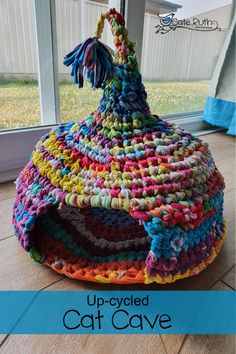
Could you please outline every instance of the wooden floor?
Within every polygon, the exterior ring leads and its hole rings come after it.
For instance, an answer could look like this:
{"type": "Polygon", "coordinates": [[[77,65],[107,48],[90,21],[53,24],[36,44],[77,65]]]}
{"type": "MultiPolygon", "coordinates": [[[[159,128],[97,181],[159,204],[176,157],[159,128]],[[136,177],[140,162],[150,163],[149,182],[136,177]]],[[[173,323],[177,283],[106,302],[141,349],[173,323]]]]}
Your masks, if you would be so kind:
{"type": "MultiPolygon", "coordinates": [[[[38,289],[56,290],[93,289],[103,290],[108,289],[139,289],[190,290],[208,290],[208,289],[233,291],[235,287],[235,150],[234,139],[223,133],[215,133],[201,138],[209,143],[212,153],[219,169],[225,177],[226,186],[225,193],[225,215],[228,227],[227,238],[220,255],[205,271],[194,277],[179,281],[168,286],[154,285],[121,286],[94,284],[71,280],[59,275],[47,268],[33,263],[18,243],[13,235],[13,228],[11,224],[12,205],[15,193],[13,182],[4,183],[0,185],[0,252],[1,256],[0,289],[5,290],[19,289],[23,290],[38,289]]],[[[215,336],[203,335],[199,336],[187,335],[128,335],[98,335],[26,335],[22,336],[14,335],[0,335],[0,353],[9,354],[19,353],[24,354],[62,354],[78,353],[89,354],[105,353],[114,354],[144,353],[197,354],[217,353],[222,354],[235,354],[235,336],[215,336]]]]}

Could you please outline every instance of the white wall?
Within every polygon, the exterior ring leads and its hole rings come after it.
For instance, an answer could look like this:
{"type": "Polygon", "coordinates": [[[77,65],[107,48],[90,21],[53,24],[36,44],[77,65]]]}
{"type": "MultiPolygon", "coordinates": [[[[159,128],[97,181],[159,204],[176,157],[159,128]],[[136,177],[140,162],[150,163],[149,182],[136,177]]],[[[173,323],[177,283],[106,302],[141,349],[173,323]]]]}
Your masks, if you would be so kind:
{"type": "MultiPolygon", "coordinates": [[[[144,79],[174,80],[210,79],[225,37],[226,31],[204,33],[182,29],[178,29],[174,32],[163,35],[159,34],[155,34],[155,26],[157,22],[156,16],[149,14],[145,14],[142,62],[141,68],[144,79]]],[[[0,41],[1,45],[0,56],[0,74],[35,74],[37,69],[33,0],[0,0],[0,41]]],[[[93,2],[86,0],[56,0],[56,7],[58,62],[59,73],[64,74],[70,71],[62,64],[64,56],[80,42],[86,38],[93,35],[100,13],[106,10],[107,5],[93,2]]],[[[107,42],[107,32],[104,30],[103,41],[107,42]]]]}
{"type": "Polygon", "coordinates": [[[1,45],[0,52],[0,73],[35,73],[37,70],[36,47],[35,38],[35,26],[34,21],[33,0],[0,0],[0,41],[1,45]]]}
{"type": "MultiPolygon", "coordinates": [[[[107,6],[101,4],[88,1],[74,0],[61,0],[56,2],[56,7],[57,35],[58,57],[58,67],[59,73],[66,73],[71,69],[66,68],[63,64],[63,59],[65,55],[69,52],[77,45],[82,41],[91,36],[93,36],[96,29],[96,25],[101,13],[107,11],[107,6]]],[[[102,41],[106,42],[107,36],[106,31],[104,31],[102,41]]]]}
{"type": "MultiPolygon", "coordinates": [[[[0,41],[1,45],[0,56],[0,74],[24,74],[29,74],[37,72],[34,14],[34,4],[33,0],[0,0],[0,41]]],[[[58,61],[59,73],[66,73],[67,69],[63,64],[63,57],[76,46],[81,41],[94,34],[100,13],[106,11],[108,6],[88,1],[78,0],[56,0],[56,7],[58,61]]],[[[103,40],[106,41],[106,31],[104,31],[103,40]]]]}

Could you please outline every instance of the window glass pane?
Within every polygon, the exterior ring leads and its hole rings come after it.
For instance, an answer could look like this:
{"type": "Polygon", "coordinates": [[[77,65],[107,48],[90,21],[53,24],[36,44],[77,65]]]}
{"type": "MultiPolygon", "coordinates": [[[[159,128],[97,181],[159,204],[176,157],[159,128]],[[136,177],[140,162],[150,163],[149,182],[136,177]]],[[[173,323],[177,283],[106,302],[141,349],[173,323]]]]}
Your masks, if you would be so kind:
{"type": "MultiPolygon", "coordinates": [[[[176,2],[183,7],[176,10],[176,4],[172,2],[164,2],[160,5],[156,2],[147,2],[145,16],[141,70],[148,95],[148,99],[152,112],[161,115],[203,110],[208,91],[210,81],[228,30],[232,5],[230,0],[180,0],[176,2]],[[163,16],[174,13],[173,18],[179,20],[188,19],[195,24],[194,29],[188,29],[192,26],[179,27],[164,34],[156,33],[156,25],[160,24],[160,18],[157,13],[163,16]],[[217,23],[221,30],[213,30],[217,23]],[[204,23],[205,18],[210,21],[204,23]]],[[[71,83],[70,70],[63,65],[63,57],[83,40],[93,35],[100,13],[106,10],[108,6],[108,1],[74,0],[56,1],[56,11],[58,58],[60,106],[61,121],[80,120],[89,115],[97,106],[103,90],[92,91],[88,85],[78,91],[77,86],[71,83]]],[[[112,39],[107,30],[104,31],[102,41],[112,47],[112,39]]]]}
{"type": "MultiPolygon", "coordinates": [[[[66,54],[76,47],[80,43],[87,38],[93,36],[96,29],[96,25],[101,13],[106,11],[108,7],[107,4],[89,1],[73,0],[63,0],[59,1],[56,1],[56,12],[57,34],[59,83],[60,111],[61,121],[65,122],[73,120],[80,120],[86,118],[92,111],[96,109],[101,98],[102,94],[102,90],[92,90],[86,82],[86,79],[82,89],[78,90],[78,86],[72,83],[72,79],[70,75],[71,67],[68,68],[63,65],[63,60],[66,54]]],[[[102,42],[107,43],[107,29],[105,28],[102,37],[102,42]]]]}
{"type": "Polygon", "coordinates": [[[148,80],[146,86],[149,97],[149,103],[152,111],[161,115],[180,112],[186,112],[204,109],[205,101],[208,94],[208,87],[223,44],[227,34],[231,13],[231,0],[179,0],[175,2],[183,7],[176,10],[176,4],[171,3],[167,4],[146,6],[143,41],[142,64],[142,72],[144,79],[148,80]],[[213,29],[220,26],[220,29],[213,29]],[[189,18],[189,22],[185,21],[189,18]],[[159,29],[159,33],[155,32],[159,29]]]}
{"type": "Polygon", "coordinates": [[[40,115],[39,98],[37,78],[37,68],[36,41],[33,2],[32,0],[0,0],[0,11],[1,15],[0,38],[1,43],[0,60],[0,130],[32,126],[36,126],[40,124],[40,115]]]}
{"type": "MultiPolygon", "coordinates": [[[[161,8],[157,4],[154,9],[147,6],[145,15],[142,62],[141,69],[148,94],[150,107],[153,112],[161,115],[173,113],[199,110],[203,109],[208,91],[208,87],[227,32],[231,15],[231,1],[227,0],[206,1],[186,0],[179,0],[178,4],[183,7],[174,12],[174,18],[178,20],[188,19],[198,21],[198,26],[202,26],[204,20],[217,21],[221,30],[210,31],[190,30],[186,25],[164,34],[156,33],[156,25],[161,23],[156,13],[163,17],[174,11],[170,8],[161,8]]],[[[0,129],[7,129],[40,125],[40,113],[37,74],[37,58],[33,0],[0,0],[1,20],[0,37],[1,41],[0,68],[0,129]]],[[[57,42],[58,55],[60,106],[61,121],[79,120],[89,115],[97,106],[102,94],[102,90],[93,91],[86,84],[83,90],[78,91],[77,86],[72,84],[69,75],[70,70],[63,65],[63,57],[80,42],[93,34],[100,13],[106,10],[108,6],[107,1],[73,0],[56,1],[57,42]]],[[[111,36],[105,28],[102,40],[111,47],[111,36]]],[[[205,23],[202,27],[212,27],[212,23],[205,23]]],[[[167,6],[177,6],[171,2],[167,6]]]]}

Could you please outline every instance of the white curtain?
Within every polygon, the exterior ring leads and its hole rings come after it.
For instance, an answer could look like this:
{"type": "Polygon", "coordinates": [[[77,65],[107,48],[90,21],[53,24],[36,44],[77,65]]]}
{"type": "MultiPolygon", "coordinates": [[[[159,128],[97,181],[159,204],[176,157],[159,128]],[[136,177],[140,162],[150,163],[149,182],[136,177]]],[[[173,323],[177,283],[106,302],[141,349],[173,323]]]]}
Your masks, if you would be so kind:
{"type": "Polygon", "coordinates": [[[235,65],[236,61],[235,54],[235,29],[236,17],[234,17],[218,60],[212,79],[205,107],[204,116],[204,120],[213,125],[228,129],[227,133],[231,135],[236,135],[236,115],[235,110],[236,106],[235,101],[235,65]]]}

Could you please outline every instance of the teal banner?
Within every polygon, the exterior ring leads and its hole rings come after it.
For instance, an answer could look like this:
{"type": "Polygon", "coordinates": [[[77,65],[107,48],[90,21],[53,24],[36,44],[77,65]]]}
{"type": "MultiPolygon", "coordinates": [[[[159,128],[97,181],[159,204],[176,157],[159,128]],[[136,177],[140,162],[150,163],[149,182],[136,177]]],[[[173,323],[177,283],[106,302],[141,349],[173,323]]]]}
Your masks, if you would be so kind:
{"type": "Polygon", "coordinates": [[[39,291],[0,291],[0,334],[129,334],[235,334],[236,304],[234,291],[39,291]]]}

